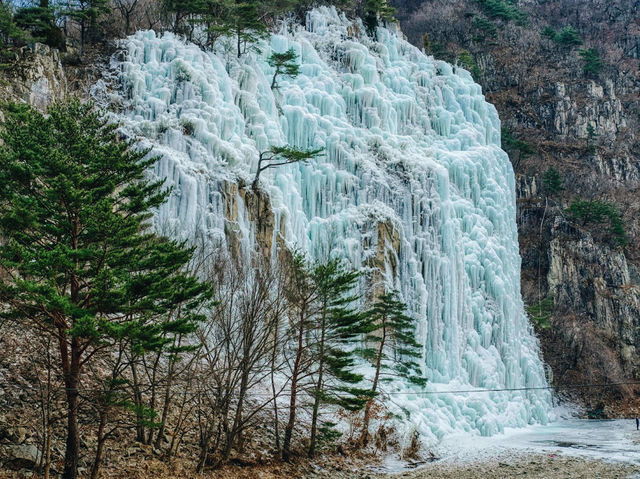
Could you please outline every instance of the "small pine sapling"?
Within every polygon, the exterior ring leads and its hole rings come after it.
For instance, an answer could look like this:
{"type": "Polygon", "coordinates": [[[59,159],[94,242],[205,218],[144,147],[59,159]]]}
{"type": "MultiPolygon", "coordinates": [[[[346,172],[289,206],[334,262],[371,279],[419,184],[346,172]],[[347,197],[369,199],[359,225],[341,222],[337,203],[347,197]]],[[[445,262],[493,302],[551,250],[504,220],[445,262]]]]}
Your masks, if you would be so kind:
{"type": "Polygon", "coordinates": [[[304,162],[319,156],[323,149],[313,149],[307,150],[295,148],[288,146],[279,147],[273,146],[267,151],[261,152],[259,156],[258,166],[255,177],[252,183],[252,189],[257,191],[260,174],[265,170],[271,168],[300,162],[304,162]]]}
{"type": "Polygon", "coordinates": [[[296,62],[298,57],[294,50],[291,48],[283,53],[272,53],[267,60],[270,66],[276,69],[275,70],[271,84],[271,89],[277,89],[278,87],[277,80],[279,76],[283,76],[296,77],[299,73],[299,66],[296,62]]]}

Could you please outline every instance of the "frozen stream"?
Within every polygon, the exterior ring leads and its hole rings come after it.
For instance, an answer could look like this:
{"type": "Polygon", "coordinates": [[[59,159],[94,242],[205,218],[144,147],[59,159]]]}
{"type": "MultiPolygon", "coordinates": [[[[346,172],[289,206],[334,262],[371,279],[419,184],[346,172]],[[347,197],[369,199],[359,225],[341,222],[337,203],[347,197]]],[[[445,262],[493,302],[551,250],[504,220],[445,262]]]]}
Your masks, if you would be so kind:
{"type": "Polygon", "coordinates": [[[569,455],[616,461],[636,463],[640,462],[640,432],[636,431],[635,421],[631,420],[606,420],[564,419],[543,426],[538,425],[516,430],[508,430],[503,434],[488,439],[483,437],[481,441],[468,439],[469,444],[464,446],[476,449],[480,446],[480,450],[513,450],[531,452],[554,452],[569,455]]]}
{"type": "Polygon", "coordinates": [[[455,435],[448,437],[437,446],[437,455],[446,461],[471,461],[513,453],[558,454],[634,464],[640,464],[640,432],[636,430],[635,421],[631,419],[609,420],[561,419],[546,425],[537,425],[516,429],[506,429],[504,433],[489,438],[472,435],[455,435]]]}
{"type": "MultiPolygon", "coordinates": [[[[631,419],[609,420],[561,419],[544,425],[536,425],[523,428],[507,428],[504,433],[488,437],[482,437],[475,434],[457,434],[448,436],[435,447],[429,449],[438,459],[437,463],[460,464],[497,459],[503,462],[510,462],[508,459],[530,454],[560,455],[636,465],[640,465],[640,432],[636,430],[635,421],[631,419]]],[[[423,466],[422,462],[408,464],[393,457],[388,457],[383,466],[375,470],[379,472],[396,473],[423,466]]]]}

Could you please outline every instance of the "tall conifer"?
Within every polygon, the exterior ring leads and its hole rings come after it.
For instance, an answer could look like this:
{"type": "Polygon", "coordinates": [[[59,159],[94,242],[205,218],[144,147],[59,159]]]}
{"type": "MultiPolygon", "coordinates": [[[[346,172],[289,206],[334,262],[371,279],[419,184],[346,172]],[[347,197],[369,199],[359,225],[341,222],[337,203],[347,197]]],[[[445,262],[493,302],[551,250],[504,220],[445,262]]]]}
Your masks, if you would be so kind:
{"type": "Polygon", "coordinates": [[[381,376],[386,373],[402,378],[416,385],[423,385],[427,382],[422,374],[420,364],[415,360],[422,357],[422,347],[415,339],[415,320],[405,314],[407,307],[405,303],[398,299],[398,293],[394,291],[380,296],[366,314],[363,327],[366,332],[365,339],[368,344],[375,346],[361,350],[362,355],[373,364],[375,372],[369,393],[371,397],[365,407],[363,424],[360,439],[361,445],[366,445],[369,435],[368,431],[374,398],[378,393],[381,376]]]}
{"type": "Polygon", "coordinates": [[[338,259],[333,259],[326,262],[316,263],[310,273],[317,290],[317,311],[313,334],[314,340],[310,347],[316,361],[316,372],[312,387],[313,403],[310,442],[308,454],[312,458],[316,451],[319,414],[321,404],[333,404],[352,411],[361,410],[367,403],[368,391],[355,386],[364,379],[362,375],[352,372],[355,361],[353,342],[358,339],[362,332],[361,314],[352,305],[358,298],[353,294],[359,274],[354,271],[347,271],[338,259]]]}
{"type": "Polygon", "coordinates": [[[88,105],[73,99],[70,103],[51,106],[46,117],[28,106],[9,105],[4,108],[5,121],[0,128],[0,230],[3,240],[0,250],[0,300],[4,305],[0,318],[12,320],[51,336],[58,343],[59,365],[65,384],[67,415],[67,436],[63,478],[71,479],[77,476],[80,442],[78,419],[83,372],[101,351],[108,351],[117,342],[125,339],[138,351],[161,350],[171,343],[174,335],[192,333],[201,319],[199,308],[208,296],[208,287],[183,271],[193,252],[183,244],[155,235],[149,228],[150,211],[165,201],[167,194],[160,182],[148,181],[144,172],[157,160],[130,143],[118,140],[115,125],[108,123],[88,105]],[[179,308],[180,317],[169,314],[179,308]]]}

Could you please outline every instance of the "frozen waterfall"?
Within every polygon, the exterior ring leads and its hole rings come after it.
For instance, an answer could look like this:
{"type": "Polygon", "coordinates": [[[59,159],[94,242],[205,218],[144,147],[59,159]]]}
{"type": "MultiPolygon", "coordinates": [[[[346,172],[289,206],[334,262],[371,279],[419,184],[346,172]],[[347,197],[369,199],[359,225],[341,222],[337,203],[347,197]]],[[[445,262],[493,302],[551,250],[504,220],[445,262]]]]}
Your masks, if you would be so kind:
{"type": "Polygon", "coordinates": [[[308,13],[306,28],[288,25],[237,60],[232,45],[221,43],[213,54],[168,33],[140,32],[123,41],[123,52],[111,62],[121,87],[111,99],[119,103],[119,118],[131,135],[142,137],[162,157],[154,171],[175,188],[169,202],[162,206],[155,219],[157,229],[208,245],[229,242],[232,236],[245,251],[255,250],[258,232],[244,201],[242,185],[251,184],[260,152],[275,144],[324,149],[324,155],[312,161],[264,171],[260,187],[268,193],[274,222],[268,233],[272,250],[278,242],[305,249],[311,256],[342,255],[356,267],[379,271],[374,277],[398,288],[419,322],[417,334],[424,347],[424,370],[429,382],[424,390],[397,382],[388,386],[391,407],[410,416],[410,422],[433,441],[450,432],[474,431],[488,436],[507,427],[547,421],[551,398],[547,390],[449,393],[445,391],[537,387],[546,385],[537,342],[523,310],[520,289],[520,263],[515,217],[514,175],[508,157],[500,148],[500,124],[495,108],[487,102],[467,71],[426,56],[391,30],[379,29],[375,42],[333,9],[321,8],[308,13]],[[300,73],[296,78],[280,77],[276,92],[270,89],[273,70],[266,61],[271,52],[284,52],[292,47],[299,56],[300,73]]]}

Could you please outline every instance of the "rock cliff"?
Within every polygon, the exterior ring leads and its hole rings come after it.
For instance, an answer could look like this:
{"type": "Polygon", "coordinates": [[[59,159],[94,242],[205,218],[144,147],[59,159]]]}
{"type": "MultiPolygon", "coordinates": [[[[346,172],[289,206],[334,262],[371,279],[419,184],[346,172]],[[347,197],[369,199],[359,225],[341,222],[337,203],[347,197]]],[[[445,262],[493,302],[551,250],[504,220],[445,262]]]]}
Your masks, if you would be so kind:
{"type": "Polygon", "coordinates": [[[63,99],[67,92],[67,82],[58,51],[47,46],[35,43],[32,47],[23,47],[16,54],[14,60],[9,62],[8,68],[0,70],[0,97],[6,101],[21,101],[26,102],[42,110],[46,108],[51,102],[63,99]]]}

